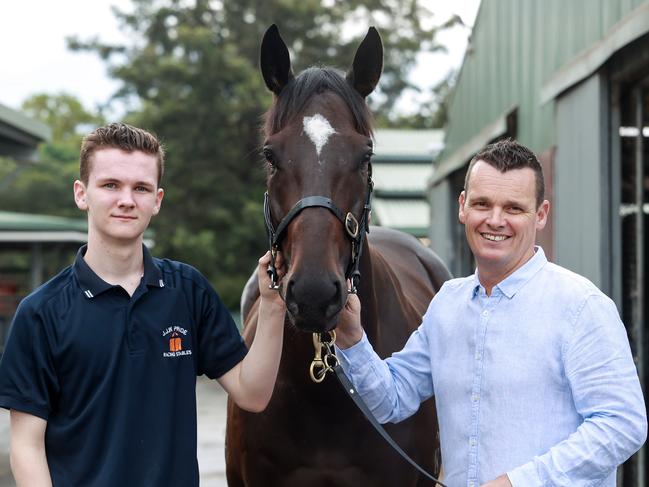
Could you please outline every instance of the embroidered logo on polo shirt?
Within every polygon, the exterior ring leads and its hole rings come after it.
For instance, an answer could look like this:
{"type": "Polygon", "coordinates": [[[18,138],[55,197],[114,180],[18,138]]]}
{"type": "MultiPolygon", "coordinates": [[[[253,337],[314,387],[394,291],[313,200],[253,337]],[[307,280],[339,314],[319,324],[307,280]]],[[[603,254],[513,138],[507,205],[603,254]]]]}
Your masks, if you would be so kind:
{"type": "Polygon", "coordinates": [[[189,331],[179,326],[170,326],[163,331],[162,335],[167,341],[168,351],[163,352],[163,357],[168,358],[190,355],[192,355],[191,349],[186,349],[183,342],[189,331]]]}

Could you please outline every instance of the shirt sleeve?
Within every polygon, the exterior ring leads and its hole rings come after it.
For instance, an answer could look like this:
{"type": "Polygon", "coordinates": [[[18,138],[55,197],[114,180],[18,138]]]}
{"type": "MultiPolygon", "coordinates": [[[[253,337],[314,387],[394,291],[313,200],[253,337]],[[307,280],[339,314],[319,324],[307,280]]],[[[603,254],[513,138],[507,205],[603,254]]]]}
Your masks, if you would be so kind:
{"type": "Polygon", "coordinates": [[[379,422],[399,422],[414,414],[422,402],[433,395],[433,385],[426,325],[430,318],[429,311],[419,328],[411,335],[403,349],[382,361],[372,347],[365,334],[359,343],[345,350],[336,349],[344,371],[379,422]]]}
{"type": "Polygon", "coordinates": [[[198,346],[199,350],[198,375],[204,374],[213,379],[217,379],[234,367],[244,358],[248,350],[229,312],[216,292],[205,278],[201,275],[204,284],[200,307],[200,315],[197,319],[198,327],[198,346]]]}
{"type": "Polygon", "coordinates": [[[594,295],[587,298],[575,322],[571,338],[563,349],[565,373],[573,395],[575,407],[584,420],[574,433],[542,455],[507,473],[513,487],[556,486],[589,487],[597,485],[609,476],[644,443],[647,433],[646,409],[636,369],[632,357],[625,328],[612,301],[604,295],[594,295]]]}
{"type": "Polygon", "coordinates": [[[0,407],[16,410],[34,415],[47,420],[51,411],[55,406],[59,391],[59,385],[50,346],[42,318],[30,304],[25,299],[18,308],[13,320],[4,352],[0,361],[0,407]]]}

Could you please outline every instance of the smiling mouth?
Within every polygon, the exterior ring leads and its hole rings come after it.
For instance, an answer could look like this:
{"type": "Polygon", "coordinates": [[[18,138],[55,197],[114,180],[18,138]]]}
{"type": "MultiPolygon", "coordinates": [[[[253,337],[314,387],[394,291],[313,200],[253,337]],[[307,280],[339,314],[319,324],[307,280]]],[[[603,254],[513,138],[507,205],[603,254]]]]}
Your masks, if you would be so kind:
{"type": "Polygon", "coordinates": [[[118,219],[125,220],[135,220],[136,218],[137,217],[122,215],[116,215],[113,217],[118,219]]]}
{"type": "Polygon", "coordinates": [[[502,241],[511,237],[504,235],[497,235],[485,233],[481,233],[481,236],[486,239],[491,241],[498,242],[502,241]]]}

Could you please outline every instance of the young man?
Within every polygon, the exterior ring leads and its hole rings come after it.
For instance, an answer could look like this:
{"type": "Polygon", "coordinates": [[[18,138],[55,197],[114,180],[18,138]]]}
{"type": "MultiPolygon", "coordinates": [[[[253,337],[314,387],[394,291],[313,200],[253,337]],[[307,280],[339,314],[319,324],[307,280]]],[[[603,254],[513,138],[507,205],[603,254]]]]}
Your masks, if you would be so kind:
{"type": "Polygon", "coordinates": [[[0,406],[11,410],[11,464],[18,486],[198,486],[195,377],[202,374],[217,380],[240,407],[253,411],[263,410],[271,397],[280,358],[285,307],[277,292],[271,291],[265,270],[270,256],[260,258],[259,284],[261,295],[260,322],[252,347],[248,352],[230,316],[208,281],[194,268],[178,262],[153,258],[143,243],[143,234],[153,216],[159,212],[165,191],[159,186],[163,171],[163,148],[149,132],[119,123],[99,128],[84,138],[80,158],[80,180],[74,182],[74,196],[77,206],[88,214],[88,244],[81,248],[74,263],[22,301],[18,308],[0,367],[0,406]]]}
{"type": "Polygon", "coordinates": [[[469,165],[464,189],[459,197],[459,216],[478,267],[474,275],[446,282],[430,305],[418,330],[412,335],[403,350],[382,362],[374,353],[360,326],[360,302],[351,295],[337,335],[342,365],[379,420],[397,422],[415,413],[422,401],[435,394],[446,484],[452,487],[484,487],[615,486],[616,467],[641,447],[648,431],[643,397],[624,327],[613,302],[586,279],[547,261],[542,249],[535,246],[536,232],[545,226],[549,209],[539,162],[530,150],[510,140],[492,144],[475,156],[469,165]]]}

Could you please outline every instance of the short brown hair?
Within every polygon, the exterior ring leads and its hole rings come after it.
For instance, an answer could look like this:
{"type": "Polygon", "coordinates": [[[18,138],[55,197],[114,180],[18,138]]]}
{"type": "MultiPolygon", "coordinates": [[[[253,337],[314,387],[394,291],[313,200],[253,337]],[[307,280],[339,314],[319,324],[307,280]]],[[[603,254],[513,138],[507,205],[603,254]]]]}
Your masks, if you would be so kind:
{"type": "Polygon", "coordinates": [[[536,202],[537,208],[543,203],[545,190],[542,168],[536,156],[531,150],[512,139],[504,139],[488,145],[487,145],[471,159],[465,177],[464,190],[468,192],[469,179],[470,173],[475,163],[481,160],[503,173],[515,169],[529,168],[533,170],[535,174],[536,186],[536,202]]]}
{"type": "Polygon", "coordinates": [[[158,177],[157,181],[160,186],[164,170],[164,159],[165,153],[164,148],[157,138],[148,131],[121,122],[119,123],[112,123],[98,128],[83,138],[80,151],[80,179],[84,184],[88,184],[91,167],[91,161],[93,154],[99,150],[107,148],[116,148],[127,152],[140,151],[157,157],[158,177]]]}

